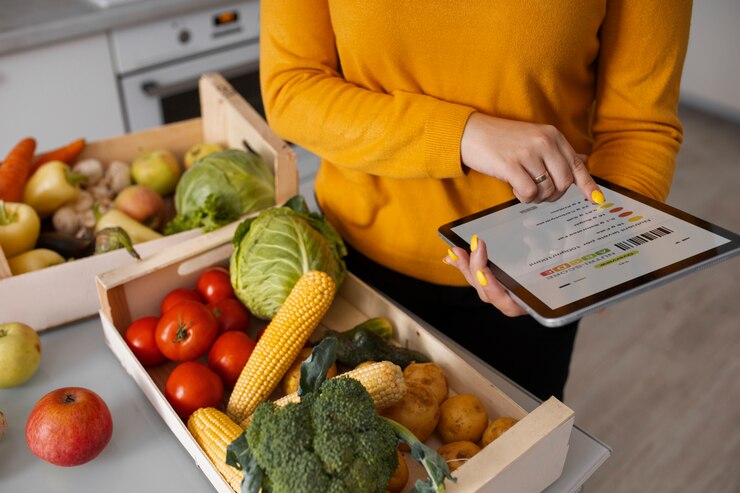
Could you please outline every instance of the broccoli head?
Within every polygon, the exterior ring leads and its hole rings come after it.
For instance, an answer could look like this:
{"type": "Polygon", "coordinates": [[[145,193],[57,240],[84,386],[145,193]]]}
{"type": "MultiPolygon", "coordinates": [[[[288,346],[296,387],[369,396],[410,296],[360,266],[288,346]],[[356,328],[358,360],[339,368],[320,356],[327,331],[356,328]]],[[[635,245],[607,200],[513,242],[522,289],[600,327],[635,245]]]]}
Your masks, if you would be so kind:
{"type": "Polygon", "coordinates": [[[350,378],[338,378],[324,381],[318,391],[304,395],[300,403],[290,404],[280,408],[271,403],[263,403],[256,409],[246,433],[248,442],[256,460],[268,478],[272,493],[295,493],[324,491],[335,493],[382,493],[397,466],[396,450],[398,439],[393,428],[383,419],[378,416],[372,399],[362,384],[350,378]]]}

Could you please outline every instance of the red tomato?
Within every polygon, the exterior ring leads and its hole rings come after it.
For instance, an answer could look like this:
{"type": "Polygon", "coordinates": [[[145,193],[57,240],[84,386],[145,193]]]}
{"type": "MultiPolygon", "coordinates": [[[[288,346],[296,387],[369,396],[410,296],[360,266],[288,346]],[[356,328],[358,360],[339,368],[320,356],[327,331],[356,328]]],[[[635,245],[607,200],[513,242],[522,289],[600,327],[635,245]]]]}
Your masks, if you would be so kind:
{"type": "Polygon", "coordinates": [[[160,308],[161,314],[163,314],[182,301],[188,300],[202,303],[203,301],[197,291],[187,288],[177,288],[168,293],[163,300],[160,308]]]}
{"type": "Polygon", "coordinates": [[[206,353],[218,334],[218,324],[214,316],[202,303],[186,300],[179,303],[163,315],[157,324],[155,336],[156,343],[160,350],[169,360],[182,361],[194,360],[206,353]]]}
{"type": "Polygon", "coordinates": [[[203,272],[197,280],[196,290],[205,301],[207,303],[216,303],[227,298],[234,298],[235,296],[228,271],[221,267],[212,267],[203,272]]]}
{"type": "Polygon", "coordinates": [[[159,318],[150,316],[141,318],[133,322],[126,330],[124,337],[129,347],[142,365],[147,366],[157,365],[166,361],[166,358],[159,349],[155,341],[155,332],[159,318]]]}
{"type": "Polygon", "coordinates": [[[217,374],[201,363],[189,361],[180,364],[174,368],[167,379],[165,387],[165,396],[178,415],[185,421],[196,409],[203,407],[220,407],[224,396],[224,388],[223,383],[217,374]]]}
{"type": "Polygon", "coordinates": [[[236,330],[245,332],[249,329],[250,319],[250,313],[242,303],[237,298],[227,298],[218,302],[209,304],[207,306],[213,314],[218,322],[219,328],[219,333],[236,330]]]}
{"type": "Polygon", "coordinates": [[[251,355],[256,343],[248,336],[244,332],[234,331],[230,331],[222,334],[217,338],[209,352],[208,359],[208,366],[220,376],[227,388],[231,389],[235,384],[244,366],[251,355]]]}

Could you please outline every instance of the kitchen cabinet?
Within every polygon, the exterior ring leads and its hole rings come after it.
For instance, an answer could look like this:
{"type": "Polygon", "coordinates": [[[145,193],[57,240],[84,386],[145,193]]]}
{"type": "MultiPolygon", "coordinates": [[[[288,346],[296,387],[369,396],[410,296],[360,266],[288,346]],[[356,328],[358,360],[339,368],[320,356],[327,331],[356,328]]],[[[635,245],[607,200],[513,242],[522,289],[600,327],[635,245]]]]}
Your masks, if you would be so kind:
{"type": "Polygon", "coordinates": [[[4,156],[13,145],[23,137],[32,136],[36,138],[39,151],[54,148],[81,137],[91,140],[97,140],[125,133],[118,91],[106,35],[101,33],[0,56],[0,106],[3,116],[0,120],[0,154],[4,156]]]}

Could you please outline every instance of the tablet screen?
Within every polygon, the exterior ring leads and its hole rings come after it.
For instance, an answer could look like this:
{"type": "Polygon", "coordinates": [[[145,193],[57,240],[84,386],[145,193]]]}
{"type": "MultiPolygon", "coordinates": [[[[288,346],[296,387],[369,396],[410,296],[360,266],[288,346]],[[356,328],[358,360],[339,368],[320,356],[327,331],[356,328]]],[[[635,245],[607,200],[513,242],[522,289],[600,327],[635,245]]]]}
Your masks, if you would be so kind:
{"type": "Polygon", "coordinates": [[[474,233],[486,243],[490,261],[552,310],[565,306],[702,253],[715,249],[733,240],[602,185],[606,200],[601,206],[584,199],[582,192],[573,185],[559,201],[530,204],[516,202],[512,205],[451,226],[451,231],[468,242],[474,233]]]}

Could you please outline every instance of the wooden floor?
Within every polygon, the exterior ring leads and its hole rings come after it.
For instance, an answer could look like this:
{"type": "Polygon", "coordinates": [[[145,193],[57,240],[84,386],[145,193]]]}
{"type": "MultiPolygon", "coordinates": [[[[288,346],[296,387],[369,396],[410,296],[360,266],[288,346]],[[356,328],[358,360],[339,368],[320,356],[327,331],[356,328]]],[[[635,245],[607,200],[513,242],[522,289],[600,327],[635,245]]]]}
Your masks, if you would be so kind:
{"type": "MultiPolygon", "coordinates": [[[[576,412],[576,424],[589,431],[613,448],[613,455],[584,486],[584,493],[625,492],[740,493],[740,258],[734,258],[609,308],[603,313],[583,319],[577,341],[564,401],[576,412]]],[[[685,135],[668,203],[740,233],[740,127],[682,106],[681,113],[685,135]]]]}

